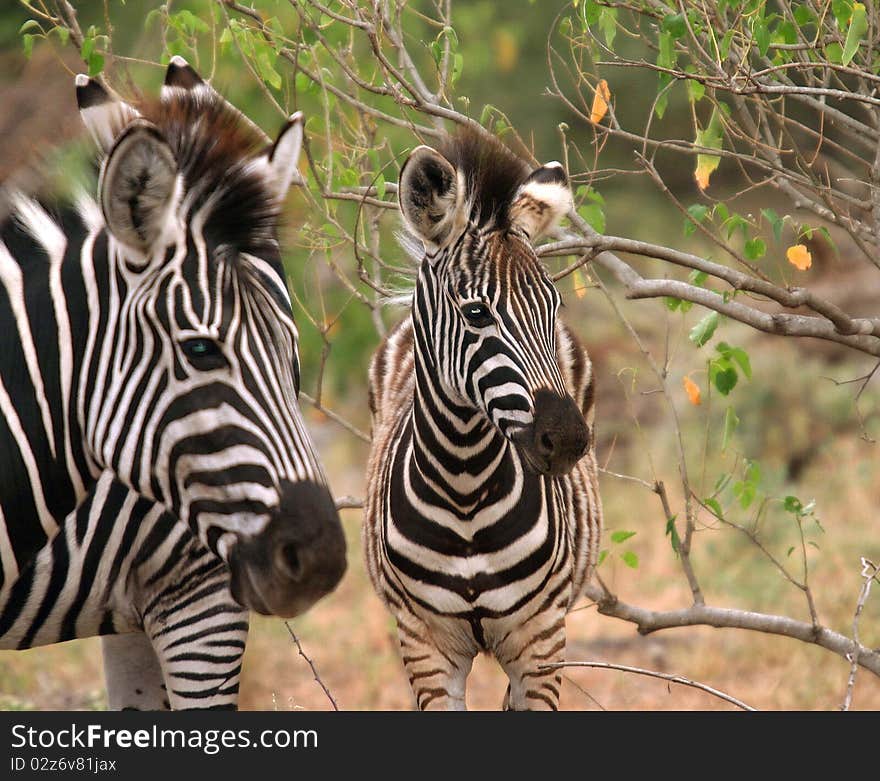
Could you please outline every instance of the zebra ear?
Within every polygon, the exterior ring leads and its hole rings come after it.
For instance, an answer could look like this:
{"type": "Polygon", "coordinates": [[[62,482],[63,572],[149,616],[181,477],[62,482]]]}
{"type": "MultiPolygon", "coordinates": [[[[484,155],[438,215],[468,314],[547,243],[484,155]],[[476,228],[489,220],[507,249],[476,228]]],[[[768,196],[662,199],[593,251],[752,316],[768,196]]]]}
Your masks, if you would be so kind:
{"type": "Polygon", "coordinates": [[[118,241],[148,256],[167,228],[170,210],[177,201],[178,181],[178,167],[172,150],[156,126],[142,119],[137,119],[128,126],[114,145],[102,167],[98,189],[100,203],[108,230],[118,241]]]}
{"type": "Polygon", "coordinates": [[[111,149],[117,137],[129,122],[140,116],[139,112],[127,103],[111,96],[100,83],[83,74],[79,74],[75,78],[77,101],[82,119],[99,148],[106,153],[111,149]]]}
{"type": "Polygon", "coordinates": [[[163,86],[161,92],[162,96],[168,95],[169,91],[176,88],[188,91],[200,87],[210,89],[206,83],[181,55],[175,55],[170,60],[167,68],[163,86]]]}
{"type": "Polygon", "coordinates": [[[511,223],[527,234],[532,242],[557,225],[562,218],[573,206],[573,200],[567,177],[561,164],[557,162],[552,162],[534,170],[517,190],[510,208],[511,223]]]}
{"type": "Polygon", "coordinates": [[[407,226],[425,243],[440,246],[445,245],[463,229],[467,214],[464,207],[465,187],[452,164],[434,149],[423,145],[413,150],[403,165],[400,173],[398,195],[400,209],[407,226]]]}
{"type": "Polygon", "coordinates": [[[303,138],[303,116],[301,111],[290,116],[280,131],[275,141],[266,153],[266,157],[268,165],[268,175],[278,194],[279,199],[283,199],[292,183],[302,184],[302,178],[298,168],[298,164],[303,138]]]}

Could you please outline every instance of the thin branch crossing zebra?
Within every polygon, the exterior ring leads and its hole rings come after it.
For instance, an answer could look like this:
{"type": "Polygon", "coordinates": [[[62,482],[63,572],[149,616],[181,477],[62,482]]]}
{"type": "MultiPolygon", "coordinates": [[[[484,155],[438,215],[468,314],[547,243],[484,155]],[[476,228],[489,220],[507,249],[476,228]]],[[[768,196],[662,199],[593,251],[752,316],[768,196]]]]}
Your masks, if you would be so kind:
{"type": "Polygon", "coordinates": [[[568,212],[572,200],[566,177],[558,162],[530,170],[500,143],[464,130],[437,149],[422,146],[413,151],[401,170],[398,197],[405,223],[424,245],[410,316],[391,331],[373,356],[369,377],[373,429],[363,533],[367,566],[375,588],[397,620],[403,662],[419,709],[464,709],[466,679],[475,656],[483,650],[495,656],[510,679],[504,706],[513,709],[557,709],[561,683],[560,672],[540,665],[564,660],[565,616],[595,567],[601,527],[593,432],[593,379],[590,359],[569,329],[556,318],[560,298],[530,244],[568,212]]]}
{"type": "Polygon", "coordinates": [[[249,609],[284,617],[300,614],[335,587],[346,569],[344,535],[325,477],[298,407],[299,375],[296,331],[276,234],[281,203],[294,178],[303,134],[301,116],[293,115],[272,143],[211,88],[182,58],[172,58],[160,99],[131,106],[83,75],[75,80],[82,118],[103,153],[97,200],[86,195],[56,215],[35,201],[12,193],[13,214],[0,228],[0,648],[25,648],[93,635],[117,636],[104,644],[111,707],[235,707],[249,609]]]}

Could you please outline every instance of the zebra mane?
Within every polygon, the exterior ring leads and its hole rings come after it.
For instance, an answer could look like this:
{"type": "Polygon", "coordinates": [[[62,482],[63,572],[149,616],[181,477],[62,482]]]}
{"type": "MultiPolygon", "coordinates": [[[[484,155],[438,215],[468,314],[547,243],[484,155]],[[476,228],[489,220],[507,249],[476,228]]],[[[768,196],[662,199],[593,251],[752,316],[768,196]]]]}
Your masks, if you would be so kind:
{"type": "Polygon", "coordinates": [[[446,137],[437,145],[437,149],[464,177],[467,189],[466,201],[470,206],[470,220],[477,226],[504,229],[510,225],[510,206],[519,187],[531,172],[531,168],[497,138],[468,127],[462,127],[454,134],[446,137]]]}
{"type": "Polygon", "coordinates": [[[240,251],[259,256],[274,245],[281,209],[278,199],[255,160],[267,150],[267,141],[254,126],[216,92],[206,89],[175,89],[161,99],[139,103],[137,108],[145,118],[157,126],[173,150],[191,204],[190,213],[194,213],[210,201],[209,213],[204,228],[205,235],[220,244],[230,244],[240,251]]]}

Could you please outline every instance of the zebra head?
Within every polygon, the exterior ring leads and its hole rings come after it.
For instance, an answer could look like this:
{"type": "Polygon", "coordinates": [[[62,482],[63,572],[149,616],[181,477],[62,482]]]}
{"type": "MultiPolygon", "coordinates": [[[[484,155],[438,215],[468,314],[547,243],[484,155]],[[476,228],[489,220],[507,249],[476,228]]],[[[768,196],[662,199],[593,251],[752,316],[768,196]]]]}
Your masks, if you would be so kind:
{"type": "Polygon", "coordinates": [[[231,567],[233,595],[244,605],[266,615],[298,615],[335,587],[345,571],[345,542],[338,514],[298,405],[299,381],[297,334],[276,235],[281,203],[294,178],[303,134],[300,114],[290,116],[273,144],[210,87],[182,58],[174,57],[168,68],[160,100],[136,106],[114,99],[97,81],[77,76],[77,97],[83,120],[104,153],[96,200],[80,204],[95,261],[94,306],[101,309],[102,332],[89,344],[95,369],[88,375],[81,415],[89,451],[97,468],[112,470],[124,484],[166,507],[231,567]],[[102,277],[97,259],[103,257],[107,266],[102,277]]]}
{"type": "Polygon", "coordinates": [[[479,410],[494,428],[515,444],[527,464],[539,474],[560,475],[569,471],[589,447],[589,430],[580,409],[566,389],[556,358],[557,314],[561,298],[533,249],[532,242],[554,226],[571,207],[572,199],[566,176],[560,163],[551,163],[532,171],[499,142],[466,131],[446,141],[438,150],[422,145],[412,152],[401,169],[398,196],[402,214],[409,229],[421,239],[425,251],[414,296],[413,317],[417,366],[424,367],[418,382],[429,386],[435,405],[464,419],[462,430],[470,425],[467,410],[479,410]]]}

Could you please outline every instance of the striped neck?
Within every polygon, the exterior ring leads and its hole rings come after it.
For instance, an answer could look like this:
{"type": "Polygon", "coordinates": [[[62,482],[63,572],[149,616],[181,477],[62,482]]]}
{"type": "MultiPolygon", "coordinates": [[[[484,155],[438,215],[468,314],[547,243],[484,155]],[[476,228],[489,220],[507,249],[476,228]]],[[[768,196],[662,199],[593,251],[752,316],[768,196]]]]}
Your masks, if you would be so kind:
{"type": "Polygon", "coordinates": [[[522,487],[522,462],[515,448],[480,411],[459,398],[453,400],[440,385],[434,352],[429,347],[424,330],[415,315],[413,319],[415,342],[415,380],[414,401],[409,422],[409,446],[407,454],[407,470],[410,483],[431,505],[443,507],[462,520],[470,520],[483,509],[497,504],[509,496],[512,486],[522,487]]]}

